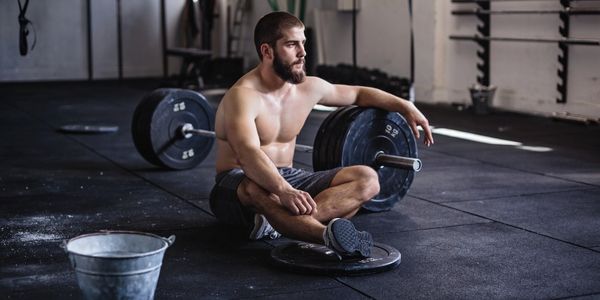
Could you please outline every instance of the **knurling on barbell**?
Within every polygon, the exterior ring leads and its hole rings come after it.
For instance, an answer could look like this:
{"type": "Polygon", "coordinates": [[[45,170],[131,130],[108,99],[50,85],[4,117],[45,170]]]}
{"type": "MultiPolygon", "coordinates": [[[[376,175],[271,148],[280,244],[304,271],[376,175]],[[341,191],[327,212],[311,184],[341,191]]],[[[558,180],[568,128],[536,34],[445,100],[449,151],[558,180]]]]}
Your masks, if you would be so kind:
{"type": "MultiPolygon", "coordinates": [[[[362,207],[373,211],[389,210],[400,199],[406,194],[413,180],[415,171],[420,171],[422,164],[417,155],[416,140],[406,121],[400,114],[377,109],[350,106],[340,108],[329,115],[322,123],[315,138],[314,147],[297,144],[296,151],[313,152],[313,167],[316,171],[354,165],[369,165],[378,172],[380,187],[380,194],[362,207]]],[[[171,169],[188,169],[197,166],[208,156],[216,138],[214,131],[214,110],[203,95],[191,90],[163,88],[156,90],[144,97],[135,110],[132,122],[132,134],[135,146],[143,157],[152,164],[171,169]]]]}

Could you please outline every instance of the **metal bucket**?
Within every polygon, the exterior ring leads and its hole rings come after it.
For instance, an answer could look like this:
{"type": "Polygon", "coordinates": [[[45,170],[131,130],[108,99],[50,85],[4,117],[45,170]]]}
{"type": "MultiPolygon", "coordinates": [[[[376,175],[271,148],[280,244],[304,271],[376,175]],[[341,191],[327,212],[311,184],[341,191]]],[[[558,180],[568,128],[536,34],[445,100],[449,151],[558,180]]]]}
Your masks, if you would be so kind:
{"type": "Polygon", "coordinates": [[[164,238],[153,234],[129,231],[101,231],[103,232],[82,235],[64,242],[63,247],[68,254],[72,265],[76,271],[76,275],[79,287],[85,299],[153,299],[165,250],[175,242],[175,236],[164,238]]]}
{"type": "Polygon", "coordinates": [[[488,114],[490,111],[490,107],[494,97],[496,89],[496,86],[493,85],[489,86],[484,86],[479,84],[475,84],[469,89],[472,101],[473,106],[473,110],[475,114],[482,115],[488,114]]]}

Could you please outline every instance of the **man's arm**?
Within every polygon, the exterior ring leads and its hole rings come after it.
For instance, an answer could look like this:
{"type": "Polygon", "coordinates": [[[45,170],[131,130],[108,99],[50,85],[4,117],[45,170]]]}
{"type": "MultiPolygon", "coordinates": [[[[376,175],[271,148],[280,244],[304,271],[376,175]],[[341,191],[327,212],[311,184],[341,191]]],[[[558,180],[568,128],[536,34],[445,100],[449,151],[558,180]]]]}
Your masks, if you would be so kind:
{"type": "Polygon", "coordinates": [[[239,162],[247,177],[264,189],[278,196],[281,204],[294,214],[310,214],[316,211],[316,204],[308,193],[294,189],[278,172],[277,168],[270,158],[262,150],[255,120],[262,106],[261,102],[247,97],[253,97],[253,91],[241,88],[236,88],[231,90],[223,101],[225,116],[225,129],[228,143],[236,154],[239,162]]]}
{"type": "Polygon", "coordinates": [[[431,130],[427,119],[416,107],[412,102],[406,100],[381,90],[369,87],[331,84],[324,80],[318,79],[316,83],[317,87],[323,94],[319,103],[324,105],[333,106],[337,106],[356,105],[366,107],[375,107],[390,111],[398,112],[404,116],[417,139],[420,137],[418,126],[422,127],[425,133],[424,140],[425,145],[429,146],[434,143],[431,130]]]}

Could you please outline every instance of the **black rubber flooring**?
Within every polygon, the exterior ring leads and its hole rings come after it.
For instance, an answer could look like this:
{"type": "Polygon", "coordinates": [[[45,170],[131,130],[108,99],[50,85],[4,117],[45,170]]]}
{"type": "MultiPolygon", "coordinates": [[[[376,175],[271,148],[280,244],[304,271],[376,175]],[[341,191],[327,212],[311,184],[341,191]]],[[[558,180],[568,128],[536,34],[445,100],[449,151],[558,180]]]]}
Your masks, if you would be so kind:
{"type": "MultiPolygon", "coordinates": [[[[353,219],[357,227],[372,232],[376,241],[396,247],[402,254],[402,263],[392,271],[366,276],[319,276],[291,273],[272,266],[269,261],[269,251],[283,240],[248,242],[241,231],[220,225],[211,214],[207,201],[214,175],[213,153],[200,167],[185,171],[168,171],[157,168],[144,161],[134,148],[130,131],[131,115],[141,96],[159,86],[154,81],[120,83],[67,83],[7,84],[0,86],[0,290],[2,297],[13,299],[76,299],[80,297],[75,274],[61,245],[65,239],[105,229],[145,231],[163,236],[176,235],[176,243],[166,251],[155,299],[250,298],[285,299],[490,299],[546,299],[567,298],[600,299],[600,128],[516,114],[498,112],[483,116],[442,106],[419,105],[436,128],[448,128],[519,142],[523,145],[552,148],[550,152],[532,152],[518,147],[485,144],[437,134],[435,146],[418,148],[424,167],[416,176],[408,195],[389,212],[360,214],[353,219]],[[111,124],[121,127],[117,133],[96,135],[58,133],[57,127],[68,123],[111,124]]],[[[314,111],[299,138],[299,143],[312,144],[317,128],[328,113],[314,111]]],[[[298,153],[296,166],[311,168],[311,155],[298,153]]]]}

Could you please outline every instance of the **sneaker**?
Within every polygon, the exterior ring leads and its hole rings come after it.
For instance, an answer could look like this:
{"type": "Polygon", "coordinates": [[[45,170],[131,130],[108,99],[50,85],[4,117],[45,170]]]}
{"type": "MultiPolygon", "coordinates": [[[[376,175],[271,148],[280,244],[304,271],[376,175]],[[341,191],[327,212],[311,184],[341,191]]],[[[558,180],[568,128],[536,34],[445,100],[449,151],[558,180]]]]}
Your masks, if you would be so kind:
{"type": "Polygon", "coordinates": [[[282,236],[276,231],[269,223],[265,216],[261,214],[255,214],[254,221],[254,226],[249,236],[249,239],[254,240],[259,240],[267,237],[271,239],[276,239],[282,236]]]}
{"type": "Polygon", "coordinates": [[[324,233],[325,246],[326,246],[334,251],[339,255],[343,257],[361,256],[365,257],[369,257],[371,253],[371,248],[373,245],[373,240],[371,234],[365,231],[358,231],[348,219],[337,218],[330,221],[324,233]]]}

